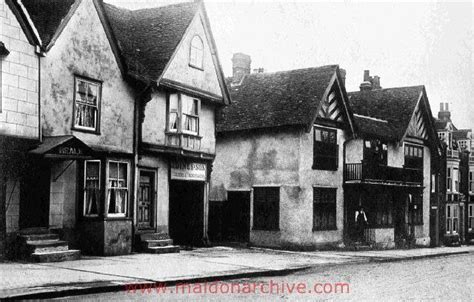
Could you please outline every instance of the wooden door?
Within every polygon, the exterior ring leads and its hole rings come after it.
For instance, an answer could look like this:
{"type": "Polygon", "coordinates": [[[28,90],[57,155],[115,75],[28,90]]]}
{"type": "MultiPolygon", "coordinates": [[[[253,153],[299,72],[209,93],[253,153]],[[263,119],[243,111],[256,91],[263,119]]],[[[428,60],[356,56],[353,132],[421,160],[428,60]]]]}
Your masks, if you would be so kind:
{"type": "Polygon", "coordinates": [[[140,171],[139,185],[138,198],[138,212],[137,210],[138,218],[138,229],[149,229],[153,228],[154,208],[155,195],[154,182],[154,173],[147,171],[140,171]]]}

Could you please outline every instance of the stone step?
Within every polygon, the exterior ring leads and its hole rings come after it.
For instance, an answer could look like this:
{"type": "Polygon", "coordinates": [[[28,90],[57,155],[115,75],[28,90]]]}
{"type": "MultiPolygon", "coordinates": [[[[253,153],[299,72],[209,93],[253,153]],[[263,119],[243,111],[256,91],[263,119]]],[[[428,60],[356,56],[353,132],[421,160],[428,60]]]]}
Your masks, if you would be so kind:
{"type": "Polygon", "coordinates": [[[35,227],[31,228],[26,228],[19,230],[19,234],[22,235],[28,235],[45,234],[49,234],[50,232],[50,230],[48,228],[44,227],[35,227]]]}
{"type": "Polygon", "coordinates": [[[31,255],[31,260],[37,262],[56,262],[65,261],[76,260],[80,258],[80,251],[78,250],[66,250],[68,251],[64,251],[42,252],[36,252],[32,254],[31,255]]]}
{"type": "Polygon", "coordinates": [[[148,247],[144,252],[157,254],[172,253],[179,253],[180,251],[180,247],[178,246],[173,245],[169,245],[167,246],[162,246],[148,247]]]}
{"type": "Polygon", "coordinates": [[[173,240],[171,239],[163,239],[159,240],[149,239],[151,240],[146,240],[142,242],[145,248],[152,247],[164,246],[173,245],[173,240]]]}
{"type": "Polygon", "coordinates": [[[161,240],[170,239],[169,234],[165,233],[145,233],[139,235],[141,241],[152,240],[161,240]]]}
{"type": "Polygon", "coordinates": [[[59,240],[59,235],[57,234],[52,233],[49,233],[45,234],[26,234],[18,236],[23,240],[26,241],[31,241],[50,240],[59,240]]]}
{"type": "Polygon", "coordinates": [[[55,240],[40,240],[36,241],[28,241],[26,242],[28,251],[31,253],[51,252],[56,251],[67,251],[68,249],[68,243],[67,241],[55,240]]]}

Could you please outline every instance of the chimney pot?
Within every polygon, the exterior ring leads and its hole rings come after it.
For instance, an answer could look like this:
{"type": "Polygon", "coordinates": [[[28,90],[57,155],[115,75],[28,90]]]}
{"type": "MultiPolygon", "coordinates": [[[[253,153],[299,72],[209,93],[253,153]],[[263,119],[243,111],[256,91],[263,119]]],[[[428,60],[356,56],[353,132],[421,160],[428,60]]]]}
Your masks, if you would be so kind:
{"type": "Polygon", "coordinates": [[[370,81],[370,71],[368,70],[364,70],[364,75],[363,79],[364,83],[366,81],[370,81]]]}

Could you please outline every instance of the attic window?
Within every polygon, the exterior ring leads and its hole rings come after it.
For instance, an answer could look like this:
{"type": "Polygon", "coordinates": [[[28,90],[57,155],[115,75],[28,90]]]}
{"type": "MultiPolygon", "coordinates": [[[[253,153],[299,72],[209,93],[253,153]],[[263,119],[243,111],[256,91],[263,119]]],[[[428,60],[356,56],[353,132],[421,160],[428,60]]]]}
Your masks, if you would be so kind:
{"type": "Polygon", "coordinates": [[[201,38],[197,35],[196,34],[191,41],[190,47],[190,51],[189,64],[192,67],[203,70],[203,43],[201,38]]]}

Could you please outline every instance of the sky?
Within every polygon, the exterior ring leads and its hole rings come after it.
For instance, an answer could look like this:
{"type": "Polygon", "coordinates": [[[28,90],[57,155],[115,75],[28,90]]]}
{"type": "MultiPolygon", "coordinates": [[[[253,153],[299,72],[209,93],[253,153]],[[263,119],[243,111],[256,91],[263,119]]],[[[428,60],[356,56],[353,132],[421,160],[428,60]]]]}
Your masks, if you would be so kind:
{"type": "MultiPolygon", "coordinates": [[[[233,53],[242,52],[252,56],[252,68],[263,68],[267,71],[276,71],[336,64],[347,71],[346,82],[346,91],[357,91],[362,80],[364,70],[370,70],[370,74],[380,76],[382,88],[419,85],[425,85],[433,114],[437,115],[440,102],[448,102],[454,124],[459,128],[474,128],[474,39],[473,30],[474,8],[472,2],[436,2],[432,1],[400,2],[378,1],[374,2],[344,1],[325,2],[317,1],[282,1],[204,0],[223,69],[226,76],[232,76],[231,58],[233,53]]],[[[110,3],[131,9],[164,5],[184,1],[174,0],[104,0],[110,3]]]]}

